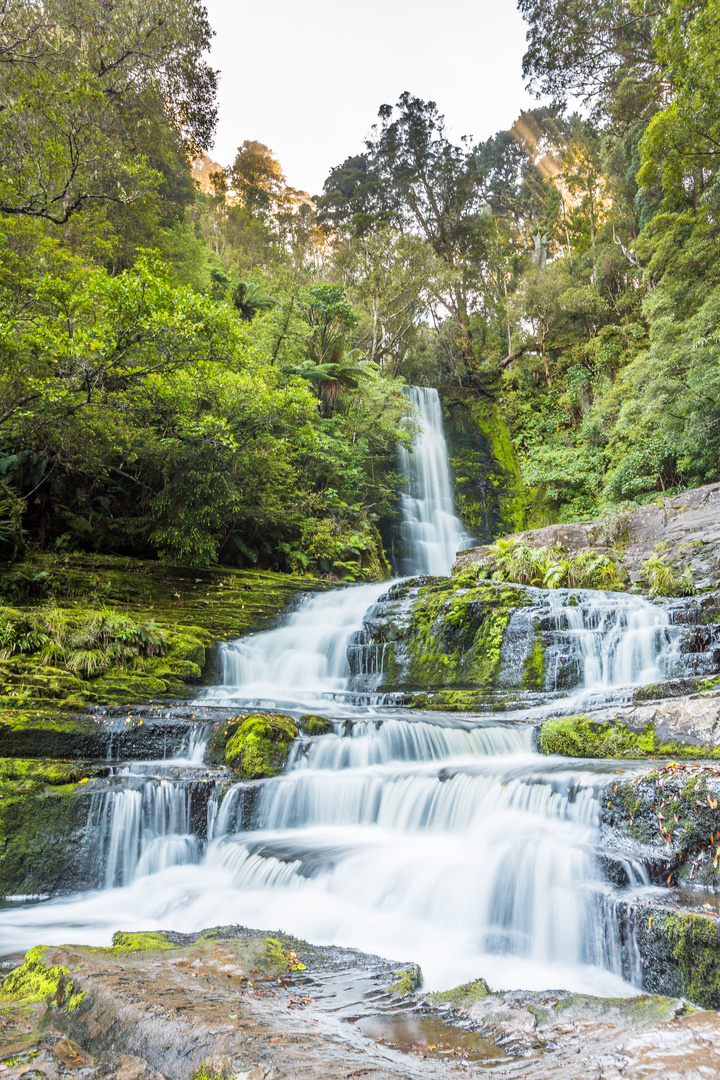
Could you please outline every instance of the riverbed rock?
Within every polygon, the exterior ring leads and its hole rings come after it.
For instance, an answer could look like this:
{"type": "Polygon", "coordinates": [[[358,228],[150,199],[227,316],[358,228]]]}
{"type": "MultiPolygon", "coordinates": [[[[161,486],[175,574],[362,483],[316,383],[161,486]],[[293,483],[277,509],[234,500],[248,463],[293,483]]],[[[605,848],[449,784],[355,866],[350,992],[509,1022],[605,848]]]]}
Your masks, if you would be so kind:
{"type": "MultiPolygon", "coordinates": [[[[529,546],[534,547],[558,545],[571,554],[586,551],[611,552],[633,581],[639,577],[641,562],[652,554],[659,545],[665,558],[679,574],[689,568],[699,589],[720,585],[720,483],[713,483],[667,498],[658,498],[653,504],[620,511],[613,517],[570,524],[558,524],[511,534],[529,546]]],[[[458,554],[453,571],[459,573],[480,562],[487,551],[488,547],[479,547],[458,554]]]]}
{"type": "MultiPolygon", "coordinates": [[[[75,1050],[86,1077],[119,1076],[119,1066],[137,1068],[137,1077],[200,1078],[244,1075],[263,1080],[316,1080],[359,1075],[375,1080],[417,1076],[412,1060],[390,1052],[363,1037],[351,1023],[338,1024],[338,1018],[368,1011],[362,996],[372,990],[375,1010],[383,1000],[389,1008],[394,1000],[388,989],[398,976],[397,965],[348,950],[315,948],[282,934],[228,927],[192,934],[116,934],[112,948],[53,948],[32,950],[23,967],[6,978],[0,1004],[13,1015],[35,1011],[34,1030],[25,1035],[25,1061],[17,1070],[7,1069],[8,1078],[22,1075],[33,1052],[55,1068],[42,1069],[43,1075],[53,1078],[63,1075],[57,1049],[63,1039],[75,1050]],[[348,993],[348,975],[353,974],[357,990],[348,993]]],[[[17,1036],[5,1028],[0,1038],[6,1044],[17,1036]]],[[[430,1068],[424,1075],[446,1075],[430,1068]]]]}

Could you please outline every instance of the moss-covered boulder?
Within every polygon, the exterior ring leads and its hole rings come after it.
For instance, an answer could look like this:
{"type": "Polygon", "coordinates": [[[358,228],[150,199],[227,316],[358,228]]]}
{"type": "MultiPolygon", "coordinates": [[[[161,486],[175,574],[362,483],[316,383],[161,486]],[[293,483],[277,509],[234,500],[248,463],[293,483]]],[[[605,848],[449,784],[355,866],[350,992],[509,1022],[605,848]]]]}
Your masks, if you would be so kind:
{"type": "Polygon", "coordinates": [[[54,775],[50,784],[33,781],[3,782],[0,788],[0,896],[71,892],[96,886],[95,869],[89,856],[87,830],[92,784],[80,783],[56,784],[54,775]]]}
{"type": "Polygon", "coordinates": [[[315,714],[304,714],[299,717],[298,724],[303,734],[309,736],[316,736],[333,733],[334,729],[332,721],[325,717],[315,714]]]}
{"type": "Polygon", "coordinates": [[[677,994],[698,1007],[709,1009],[720,1009],[720,920],[712,914],[688,911],[657,903],[646,905],[626,905],[625,920],[632,928],[641,967],[642,986],[647,990],[667,994],[677,994]]]}
{"type": "Polygon", "coordinates": [[[225,750],[225,761],[242,779],[256,779],[275,776],[284,769],[292,743],[299,733],[293,720],[288,717],[277,714],[253,714],[244,719],[227,743],[225,750]]]}
{"type": "Polygon", "coordinates": [[[427,994],[428,1001],[435,1005],[444,1006],[456,1009],[469,1009],[477,1002],[489,996],[491,992],[487,982],[482,978],[444,991],[427,994]]]}

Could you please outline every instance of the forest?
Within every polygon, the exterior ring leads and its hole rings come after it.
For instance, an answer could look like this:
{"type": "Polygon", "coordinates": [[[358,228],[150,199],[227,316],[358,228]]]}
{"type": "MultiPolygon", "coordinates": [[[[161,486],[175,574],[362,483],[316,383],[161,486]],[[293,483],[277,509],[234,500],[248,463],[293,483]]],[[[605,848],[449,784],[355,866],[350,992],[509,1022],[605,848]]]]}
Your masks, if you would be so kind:
{"type": "Polygon", "coordinates": [[[486,538],[489,499],[498,502],[494,532],[601,516],[720,478],[720,0],[585,0],[518,0],[528,31],[523,73],[539,104],[486,141],[449,139],[441,104],[402,93],[395,104],[380,104],[369,141],[331,171],[320,194],[292,189],[262,132],[238,131],[238,154],[229,165],[211,160],[218,76],[204,59],[213,32],[199,0],[123,0],[109,5],[87,0],[6,0],[0,9],[0,559],[14,562],[34,551],[111,553],[195,566],[217,563],[374,581],[388,575],[388,540],[398,515],[397,445],[413,433],[404,384],[438,387],[449,419],[461,408],[468,437],[453,453],[458,508],[471,534],[486,538]]]}

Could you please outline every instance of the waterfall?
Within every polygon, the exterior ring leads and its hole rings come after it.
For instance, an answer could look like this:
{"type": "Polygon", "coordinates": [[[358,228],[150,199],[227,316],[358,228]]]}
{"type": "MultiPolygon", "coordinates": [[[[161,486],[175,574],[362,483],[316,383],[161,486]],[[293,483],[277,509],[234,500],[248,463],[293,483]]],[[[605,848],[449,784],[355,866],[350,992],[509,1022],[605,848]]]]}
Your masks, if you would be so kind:
{"type": "MultiPolygon", "coordinates": [[[[107,945],[114,930],[169,929],[187,933],[215,925],[277,926],[318,944],[337,944],[422,964],[427,989],[442,989],[483,976],[493,987],[535,989],[557,986],[587,993],[629,995],[637,984],[636,954],[626,947],[615,914],[616,892],[603,871],[599,793],[614,774],[615,764],[541,757],[535,749],[531,714],[459,718],[378,708],[364,711],[351,690],[354,678],[368,692],[386,664],[386,646],[375,630],[393,608],[396,627],[406,616],[391,582],[338,589],[306,597],[280,627],[222,646],[223,684],[206,691],[210,704],[331,713],[333,732],[296,740],[283,775],[250,783],[202,765],[211,726],[201,725],[163,760],[128,762],[94,787],[85,841],[103,889],[0,912],[3,951],[73,940],[107,945]]],[[[514,612],[504,636],[502,679],[519,687],[527,657],[541,634],[549,694],[574,689],[608,696],[612,686],[656,680],[680,663],[680,639],[663,608],[636,597],[585,590],[527,590],[533,603],[514,612]]],[[[437,391],[409,388],[422,426],[412,455],[401,450],[401,462],[411,488],[403,498],[403,538],[408,573],[448,573],[457,549],[469,540],[454,513],[437,391]]],[[[648,884],[642,857],[622,852],[623,872],[632,885],[648,884]]]]}
{"type": "Polygon", "coordinates": [[[401,446],[399,450],[400,470],[408,482],[408,491],[401,496],[402,522],[400,531],[402,540],[402,569],[404,574],[412,576],[424,574],[439,575],[449,574],[457,552],[474,544],[454,512],[452,487],[446,443],[443,432],[441,404],[437,389],[409,386],[404,391],[412,401],[419,427],[411,452],[401,446]]]}
{"type": "Polygon", "coordinates": [[[541,639],[544,654],[545,690],[559,692],[573,689],[588,694],[606,693],[614,688],[626,688],[681,676],[705,673],[704,665],[712,664],[712,657],[697,653],[683,654],[681,648],[686,631],[684,625],[673,625],[667,610],[641,596],[594,590],[567,589],[545,590],[527,587],[525,591],[532,603],[513,612],[504,636],[500,684],[511,688],[521,685],[523,669],[536,642],[541,639]]]}
{"type": "Polygon", "coordinates": [[[391,583],[346,587],[306,598],[282,626],[274,630],[246,637],[221,648],[223,684],[208,690],[207,697],[218,702],[229,701],[267,708],[322,707],[347,690],[350,671],[347,654],[350,636],[361,626],[364,615],[391,583]]]}

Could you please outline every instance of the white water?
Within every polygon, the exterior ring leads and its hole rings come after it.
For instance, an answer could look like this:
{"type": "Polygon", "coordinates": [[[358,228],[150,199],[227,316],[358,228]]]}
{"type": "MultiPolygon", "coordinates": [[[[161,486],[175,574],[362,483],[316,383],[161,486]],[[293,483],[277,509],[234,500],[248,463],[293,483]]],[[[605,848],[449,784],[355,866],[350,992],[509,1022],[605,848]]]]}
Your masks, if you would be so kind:
{"type": "MultiPolygon", "coordinates": [[[[391,715],[368,718],[342,704],[350,672],[345,652],[365,613],[388,584],[336,590],[305,600],[283,627],[236,642],[223,650],[224,683],[211,693],[216,703],[325,708],[335,698],[336,732],[295,744],[285,775],[253,784],[232,784],[226,794],[212,776],[197,777],[204,735],[165,763],[135,763],[96,795],[88,831],[88,843],[100,855],[104,890],[0,912],[3,951],[73,940],[106,945],[116,929],[172,929],[186,932],[228,923],[287,930],[319,944],[339,944],[421,964],[428,989],[442,989],[483,975],[494,988],[565,988],[591,993],[632,993],[633,959],[623,956],[613,911],[613,890],[600,871],[598,789],[608,778],[599,764],[538,757],[527,724],[391,715]],[[207,841],[197,833],[199,821],[207,821],[207,841]]],[[[546,619],[557,638],[545,655],[557,684],[588,693],[656,679],[670,664],[678,648],[663,611],[639,598],[582,592],[538,593],[538,605],[518,613],[517,640],[526,642],[535,617],[546,619]]],[[[450,559],[443,484],[449,479],[432,452],[426,476],[439,527],[434,540],[417,516],[417,557],[450,559]]],[[[643,867],[626,861],[631,882],[644,883],[643,867]]],[[[429,406],[432,394],[416,391],[429,406]]]]}
{"type": "Polygon", "coordinates": [[[421,574],[442,575],[449,574],[457,552],[474,544],[454,510],[452,489],[447,450],[443,432],[441,402],[436,388],[405,387],[405,393],[412,400],[420,427],[411,452],[402,447],[398,450],[401,473],[408,479],[408,492],[401,497],[402,519],[401,533],[403,549],[402,570],[407,575],[413,576],[421,574]]]}
{"type": "Polygon", "coordinates": [[[352,632],[359,628],[364,614],[390,586],[391,582],[328,591],[305,599],[284,625],[274,630],[249,636],[221,648],[223,684],[209,690],[206,697],[218,703],[249,704],[267,708],[323,708],[337,695],[342,695],[347,688],[350,671],[347,659],[348,640],[352,632]]]}

